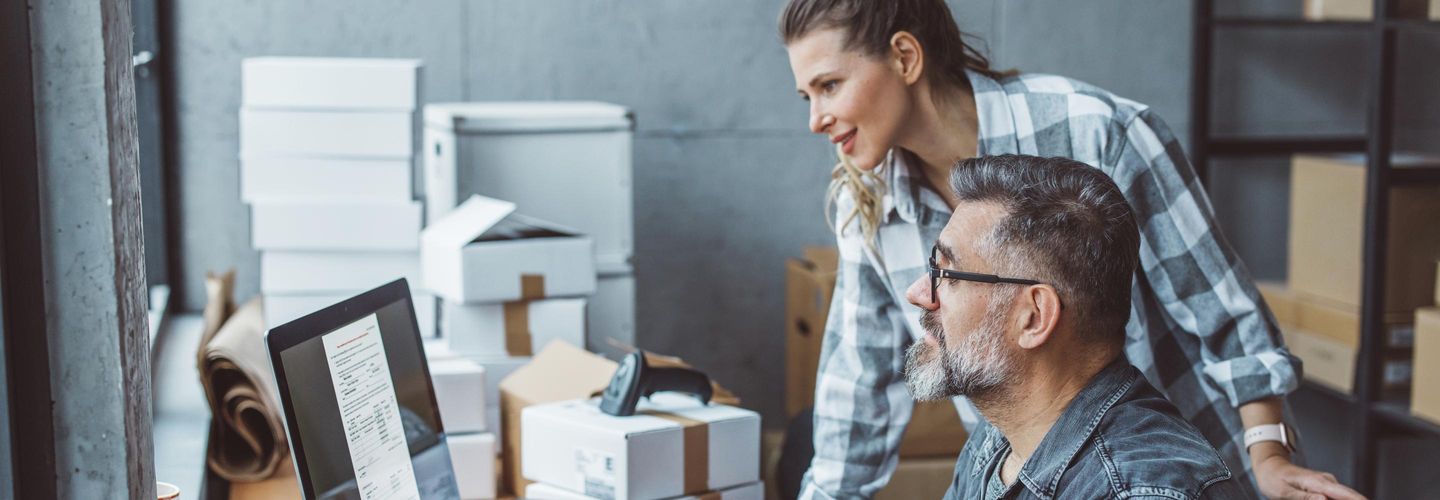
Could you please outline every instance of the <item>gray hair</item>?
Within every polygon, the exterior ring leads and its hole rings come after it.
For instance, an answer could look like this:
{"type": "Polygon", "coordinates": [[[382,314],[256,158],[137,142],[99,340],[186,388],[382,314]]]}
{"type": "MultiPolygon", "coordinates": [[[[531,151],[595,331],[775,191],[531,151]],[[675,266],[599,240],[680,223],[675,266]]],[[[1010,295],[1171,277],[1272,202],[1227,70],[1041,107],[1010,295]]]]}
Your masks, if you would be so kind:
{"type": "Polygon", "coordinates": [[[1002,154],[960,161],[951,172],[950,185],[960,201],[997,203],[1007,212],[982,242],[981,254],[1013,277],[1034,279],[1055,286],[1065,308],[1074,311],[1080,336],[1109,345],[1123,344],[1125,323],[1129,320],[1132,279],[1139,263],[1139,233],[1133,212],[1116,183],[1098,169],[1071,159],[1002,154]]]}

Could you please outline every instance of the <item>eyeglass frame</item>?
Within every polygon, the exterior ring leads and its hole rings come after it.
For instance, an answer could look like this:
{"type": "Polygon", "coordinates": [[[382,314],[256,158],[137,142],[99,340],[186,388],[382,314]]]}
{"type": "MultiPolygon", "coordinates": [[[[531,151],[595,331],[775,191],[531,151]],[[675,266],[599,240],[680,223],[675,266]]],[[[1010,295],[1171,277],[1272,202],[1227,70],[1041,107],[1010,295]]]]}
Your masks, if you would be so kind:
{"type": "Polygon", "coordinates": [[[1046,284],[1039,281],[1028,279],[1003,277],[991,274],[975,273],[939,268],[936,258],[938,250],[938,244],[934,244],[928,262],[928,272],[930,280],[932,304],[938,304],[938,286],[941,279],[949,279],[994,284],[998,283],[1028,285],[1041,285],[1046,284]]]}

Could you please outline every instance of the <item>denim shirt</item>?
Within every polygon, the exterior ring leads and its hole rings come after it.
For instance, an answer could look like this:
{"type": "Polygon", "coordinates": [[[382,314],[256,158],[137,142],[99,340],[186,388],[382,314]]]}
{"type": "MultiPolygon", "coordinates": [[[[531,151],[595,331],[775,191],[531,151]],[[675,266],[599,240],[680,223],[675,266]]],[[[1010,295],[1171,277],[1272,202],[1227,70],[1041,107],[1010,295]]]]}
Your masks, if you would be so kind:
{"type": "Polygon", "coordinates": [[[998,469],[1011,451],[1009,441],[993,426],[985,423],[971,437],[957,460],[955,476],[945,499],[1156,498],[1187,499],[1247,498],[1218,454],[1190,423],[1122,357],[1104,368],[1078,393],[1019,471],[1018,480],[1008,486],[1001,481],[998,469]]]}

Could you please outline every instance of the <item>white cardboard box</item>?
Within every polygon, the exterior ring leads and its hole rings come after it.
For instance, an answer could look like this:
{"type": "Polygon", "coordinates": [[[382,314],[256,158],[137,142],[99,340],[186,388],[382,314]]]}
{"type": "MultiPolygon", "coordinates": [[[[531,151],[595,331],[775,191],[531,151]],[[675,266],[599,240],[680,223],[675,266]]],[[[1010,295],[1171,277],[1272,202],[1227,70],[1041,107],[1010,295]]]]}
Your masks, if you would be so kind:
{"type": "Polygon", "coordinates": [[[485,392],[487,408],[496,409],[500,407],[500,395],[499,384],[507,377],[516,370],[530,362],[531,357],[493,357],[461,356],[484,366],[487,374],[485,392]]]}
{"type": "Polygon", "coordinates": [[[416,107],[421,60],[410,59],[276,57],[253,57],[242,61],[242,105],[254,108],[371,109],[412,110],[416,107]]]}
{"type": "Polygon", "coordinates": [[[586,298],[569,298],[482,304],[465,304],[442,300],[441,313],[441,335],[449,339],[451,350],[462,355],[491,357],[510,356],[531,356],[550,341],[557,339],[579,346],[585,345],[586,298]]]}
{"type": "MultiPolygon", "coordinates": [[[[500,406],[497,404],[487,408],[487,422],[492,433],[499,435],[503,435],[500,406]]],[[[500,455],[503,451],[503,439],[497,439],[495,446],[496,456],[500,455]]]]}
{"type": "Polygon", "coordinates": [[[421,224],[421,205],[417,202],[396,204],[370,203],[277,203],[252,204],[252,246],[262,250],[286,250],[403,251],[418,249],[421,224]]]}
{"type": "Polygon", "coordinates": [[[635,416],[615,417],[600,412],[597,399],[564,401],[527,407],[522,411],[521,465],[524,478],[592,496],[621,499],[659,499],[723,489],[759,481],[760,418],[755,412],[725,405],[702,405],[692,396],[661,392],[640,403],[635,416]]]}
{"type": "Polygon", "coordinates": [[[261,253],[261,291],[267,293],[312,293],[370,289],[400,278],[406,278],[412,286],[419,283],[419,252],[326,252],[267,251],[261,253]]]}
{"type": "Polygon", "coordinates": [[[425,288],[448,300],[465,303],[491,302],[589,295],[596,290],[596,274],[592,240],[567,228],[515,214],[515,205],[509,202],[473,195],[469,200],[440,220],[431,222],[421,234],[422,271],[425,288]]]}
{"type": "Polygon", "coordinates": [[[302,111],[240,108],[240,151],[243,156],[257,156],[261,155],[359,157],[401,159],[408,160],[414,156],[414,113],[409,111],[302,111]]]}
{"type": "MultiPolygon", "coordinates": [[[[705,495],[692,495],[676,497],[672,500],[764,500],[764,482],[754,482],[709,493],[705,495]]],[[[542,483],[532,483],[525,488],[525,498],[553,500],[579,500],[600,499],[542,483]]]]}
{"type": "Polygon", "coordinates": [[[633,250],[632,113],[625,107],[605,102],[474,102],[426,104],[424,111],[423,161],[427,196],[427,214],[435,220],[473,193],[517,203],[526,214],[574,228],[594,239],[599,273],[630,272],[633,250]]]}
{"type": "MultiPolygon", "coordinates": [[[[274,294],[264,294],[263,303],[267,329],[275,327],[342,301],[364,292],[363,290],[334,294],[298,295],[274,294]]],[[[422,338],[434,338],[436,334],[436,324],[437,302],[433,296],[422,292],[418,292],[412,288],[412,299],[415,309],[418,327],[422,338]]]]}
{"type": "Polygon", "coordinates": [[[247,156],[240,159],[241,171],[241,199],[248,203],[275,201],[311,201],[328,200],[389,203],[406,203],[412,199],[412,161],[405,159],[383,159],[267,156],[247,156]]]}
{"type": "Polygon", "coordinates": [[[444,429],[447,434],[482,432],[490,430],[487,425],[485,383],[486,376],[484,367],[465,358],[428,362],[431,380],[444,429]]]}
{"type": "Polygon", "coordinates": [[[451,456],[451,463],[454,469],[460,497],[464,500],[496,498],[496,482],[495,435],[490,433],[450,434],[447,428],[447,443],[451,456]]]}

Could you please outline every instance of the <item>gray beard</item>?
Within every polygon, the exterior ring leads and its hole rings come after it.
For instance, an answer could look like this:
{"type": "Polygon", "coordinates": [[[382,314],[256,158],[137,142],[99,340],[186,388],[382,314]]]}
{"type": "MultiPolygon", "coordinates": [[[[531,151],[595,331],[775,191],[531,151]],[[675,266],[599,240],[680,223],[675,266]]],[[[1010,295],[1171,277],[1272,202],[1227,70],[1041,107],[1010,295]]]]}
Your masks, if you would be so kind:
{"type": "Polygon", "coordinates": [[[988,396],[1000,388],[1013,372],[1014,360],[1004,347],[1003,330],[1004,319],[1000,302],[992,298],[983,321],[974,331],[967,333],[958,347],[952,350],[947,346],[943,330],[934,311],[926,311],[922,317],[921,326],[938,340],[937,345],[933,346],[923,341],[913,343],[906,351],[905,379],[912,396],[918,401],[930,401],[950,398],[955,396],[980,397],[988,396]]]}

